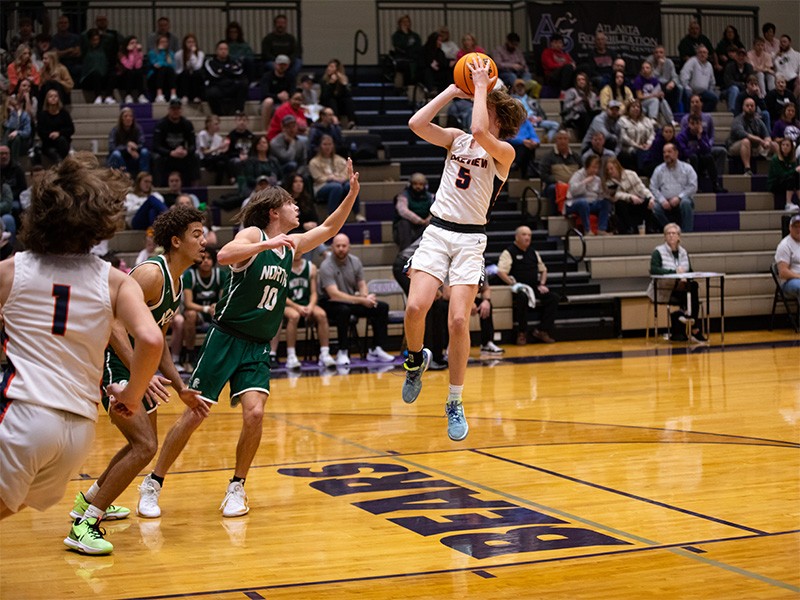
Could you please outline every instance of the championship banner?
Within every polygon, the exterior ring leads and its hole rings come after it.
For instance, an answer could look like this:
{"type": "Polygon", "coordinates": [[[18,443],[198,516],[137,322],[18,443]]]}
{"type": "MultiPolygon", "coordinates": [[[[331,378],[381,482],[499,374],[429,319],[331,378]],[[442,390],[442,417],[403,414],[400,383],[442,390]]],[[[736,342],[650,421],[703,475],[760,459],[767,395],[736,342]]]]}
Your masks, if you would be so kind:
{"type": "Polygon", "coordinates": [[[626,61],[626,70],[629,74],[636,73],[641,62],[652,53],[654,46],[661,42],[661,23],[660,2],[654,1],[627,2],[585,1],[554,4],[527,3],[532,35],[532,49],[537,57],[547,47],[551,36],[556,33],[562,35],[564,42],[564,50],[570,53],[578,65],[583,64],[593,48],[594,36],[597,31],[603,31],[608,39],[608,48],[626,61]]]}

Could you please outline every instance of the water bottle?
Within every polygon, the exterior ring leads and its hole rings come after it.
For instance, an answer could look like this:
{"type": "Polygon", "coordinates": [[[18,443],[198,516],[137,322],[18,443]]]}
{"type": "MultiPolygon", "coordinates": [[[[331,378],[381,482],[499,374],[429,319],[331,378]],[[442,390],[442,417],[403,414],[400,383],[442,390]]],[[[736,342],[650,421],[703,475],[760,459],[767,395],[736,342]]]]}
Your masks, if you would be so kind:
{"type": "Polygon", "coordinates": [[[363,244],[365,245],[369,245],[371,244],[370,231],[369,229],[364,229],[363,234],[363,244]]]}

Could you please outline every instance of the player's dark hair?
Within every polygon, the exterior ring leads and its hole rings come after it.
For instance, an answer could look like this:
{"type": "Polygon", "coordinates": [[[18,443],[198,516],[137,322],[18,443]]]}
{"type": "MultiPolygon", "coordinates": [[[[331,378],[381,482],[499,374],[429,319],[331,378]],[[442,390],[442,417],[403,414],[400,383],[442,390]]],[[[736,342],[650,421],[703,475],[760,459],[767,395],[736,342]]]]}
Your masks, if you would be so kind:
{"type": "Polygon", "coordinates": [[[236,220],[244,227],[256,226],[260,229],[266,228],[270,221],[270,210],[279,208],[285,204],[293,202],[293,198],[287,191],[275,185],[264,190],[258,191],[254,193],[250,201],[237,215],[236,220]]]}
{"type": "Polygon", "coordinates": [[[20,239],[26,248],[34,252],[44,254],[84,254],[101,241],[111,238],[123,225],[126,195],[131,181],[125,173],[100,166],[94,155],[88,152],[79,152],[68,156],[57,165],[46,171],[40,180],[33,185],[30,208],[23,213],[20,239]]]}
{"type": "Polygon", "coordinates": [[[175,206],[157,217],[153,223],[153,235],[155,244],[164,248],[167,253],[172,249],[172,238],[177,237],[181,238],[186,232],[189,225],[196,222],[203,223],[204,219],[204,215],[200,211],[193,207],[175,206]]]}
{"type": "Polygon", "coordinates": [[[499,139],[507,139],[515,136],[527,116],[526,110],[521,102],[512,97],[506,92],[502,90],[492,90],[487,97],[487,105],[494,108],[500,126],[500,130],[498,134],[499,139]]]}

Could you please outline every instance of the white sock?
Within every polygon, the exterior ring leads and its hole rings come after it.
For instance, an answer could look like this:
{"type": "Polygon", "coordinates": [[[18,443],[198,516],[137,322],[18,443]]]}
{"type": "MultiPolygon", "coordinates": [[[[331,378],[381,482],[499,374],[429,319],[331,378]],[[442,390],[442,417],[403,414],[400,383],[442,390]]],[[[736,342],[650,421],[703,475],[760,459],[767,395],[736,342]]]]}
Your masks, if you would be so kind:
{"type": "Polygon", "coordinates": [[[103,518],[106,513],[92,504],[86,510],[82,518],[81,517],[81,522],[90,518],[94,518],[99,520],[103,518]]]}
{"type": "Polygon", "coordinates": [[[320,346],[320,355],[323,356],[329,355],[330,351],[329,350],[329,346],[320,346]]]}
{"type": "Polygon", "coordinates": [[[287,347],[287,358],[292,357],[296,357],[296,349],[293,347],[287,347]]]}
{"type": "Polygon", "coordinates": [[[449,389],[448,402],[454,402],[461,403],[461,399],[464,385],[456,385],[450,384],[449,389]]]}
{"type": "Polygon", "coordinates": [[[85,499],[91,504],[91,503],[100,489],[99,485],[95,481],[84,495],[85,499]]]}

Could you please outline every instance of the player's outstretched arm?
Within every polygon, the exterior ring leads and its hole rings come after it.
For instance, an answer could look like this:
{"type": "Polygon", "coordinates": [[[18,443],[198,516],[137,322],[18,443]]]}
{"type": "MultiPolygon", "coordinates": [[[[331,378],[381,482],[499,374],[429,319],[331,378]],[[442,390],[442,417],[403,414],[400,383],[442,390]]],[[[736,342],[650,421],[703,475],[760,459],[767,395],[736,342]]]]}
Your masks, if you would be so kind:
{"type": "Polygon", "coordinates": [[[239,231],[235,237],[221,248],[216,259],[220,265],[232,265],[238,267],[254,256],[265,250],[277,248],[281,246],[292,246],[293,242],[290,235],[282,234],[264,241],[261,240],[261,232],[259,228],[252,226],[239,231]]]}
{"type": "Polygon", "coordinates": [[[296,253],[302,254],[316,247],[336,235],[344,224],[360,191],[359,174],[353,170],[352,159],[347,159],[347,171],[350,187],[348,194],[334,212],[320,225],[302,234],[295,234],[291,236],[295,242],[296,253]]]}
{"type": "Polygon", "coordinates": [[[422,139],[432,144],[447,148],[451,146],[454,139],[464,132],[455,128],[444,128],[432,122],[442,109],[455,98],[469,99],[470,97],[456,86],[451,84],[413,115],[408,123],[410,129],[422,139]]]}

